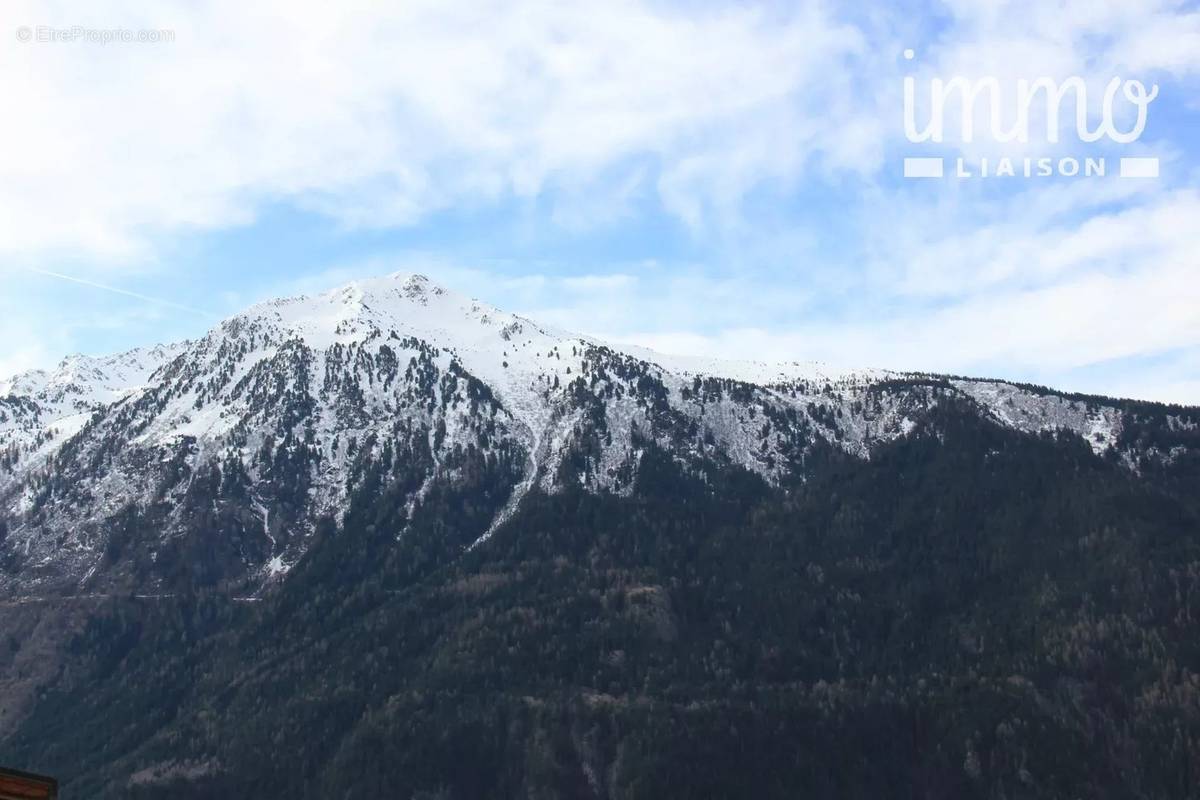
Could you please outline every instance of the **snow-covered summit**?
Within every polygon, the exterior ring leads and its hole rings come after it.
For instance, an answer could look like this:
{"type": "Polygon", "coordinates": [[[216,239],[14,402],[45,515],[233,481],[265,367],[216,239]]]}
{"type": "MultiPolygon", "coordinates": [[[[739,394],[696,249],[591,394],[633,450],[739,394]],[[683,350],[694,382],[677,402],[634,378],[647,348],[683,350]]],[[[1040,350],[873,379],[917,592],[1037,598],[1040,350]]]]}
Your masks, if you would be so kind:
{"type": "Polygon", "coordinates": [[[1063,431],[1084,438],[1098,455],[1117,449],[1126,417],[1115,404],[1074,399],[999,382],[962,381],[873,370],[836,370],[806,361],[778,364],[664,356],[642,348],[614,345],[537,323],[438,286],[423,276],[403,274],[362,280],[324,293],[262,302],[226,319],[197,340],[101,358],[72,357],[52,371],[27,373],[0,384],[0,519],[8,530],[6,547],[38,567],[20,580],[92,580],[115,530],[148,529],[174,550],[143,541],[143,560],[125,568],[125,580],[166,580],[178,543],[196,537],[225,554],[212,574],[279,577],[302,555],[319,518],[337,515],[372,475],[386,469],[402,488],[410,517],[442,486],[484,480],[501,493],[481,539],[510,517],[530,490],[555,492],[570,484],[595,492],[629,492],[648,448],[658,447],[689,469],[741,468],[773,483],[802,478],[814,452],[831,448],[866,459],[879,444],[910,434],[943,402],[967,404],[1000,425],[1024,431],[1063,431]]]}
{"type": "Polygon", "coordinates": [[[62,406],[71,410],[81,410],[113,402],[130,390],[146,383],[155,370],[191,344],[186,342],[133,349],[119,354],[99,357],[77,354],[67,356],[52,370],[37,369],[24,372],[0,381],[0,396],[16,395],[34,398],[48,406],[62,406]]]}
{"type": "Polygon", "coordinates": [[[33,452],[43,440],[53,439],[61,443],[79,430],[95,411],[111,405],[148,384],[157,370],[188,347],[190,343],[186,342],[140,348],[109,356],[97,357],[77,354],[66,357],[55,368],[30,370],[0,381],[0,449],[25,448],[33,452]]]}

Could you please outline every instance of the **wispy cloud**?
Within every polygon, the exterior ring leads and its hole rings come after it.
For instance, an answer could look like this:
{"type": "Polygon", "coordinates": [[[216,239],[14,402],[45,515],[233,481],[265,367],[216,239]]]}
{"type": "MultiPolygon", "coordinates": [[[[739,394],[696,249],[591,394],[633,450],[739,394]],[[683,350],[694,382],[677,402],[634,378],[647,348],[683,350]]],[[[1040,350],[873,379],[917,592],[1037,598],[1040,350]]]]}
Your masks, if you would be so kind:
{"type": "Polygon", "coordinates": [[[535,0],[513,4],[434,2],[391,4],[216,0],[202,4],[167,2],[148,9],[115,2],[103,8],[27,2],[8,7],[5,19],[60,26],[101,21],[174,30],[171,44],[105,47],[3,41],[7,73],[21,78],[0,83],[0,103],[12,112],[0,135],[0,252],[77,249],[122,260],[142,256],[156,233],[246,224],[263,204],[283,199],[356,226],[412,225],[438,209],[554,193],[571,225],[586,216],[610,214],[613,204],[582,203],[597,192],[619,199],[643,187],[697,226],[759,182],[793,175],[817,153],[855,168],[863,153],[847,153],[838,118],[858,111],[837,105],[830,71],[866,46],[856,28],[833,20],[820,3],[805,0],[784,12],[742,6],[695,11],[638,0],[617,0],[578,8],[535,0]]]}
{"type": "Polygon", "coordinates": [[[216,315],[209,311],[161,298],[150,296],[81,277],[73,276],[49,270],[26,266],[21,268],[31,273],[64,281],[156,305],[186,312],[210,319],[215,319],[216,315]]]}
{"type": "MultiPolygon", "coordinates": [[[[1200,15],[1193,3],[1006,0],[920,0],[908,4],[751,3],[694,5],[622,0],[579,8],[538,0],[510,4],[423,0],[397,5],[272,0],[136,3],[110,0],[86,6],[20,1],[5,8],[14,24],[172,29],[171,44],[102,46],[24,43],[0,36],[0,102],[8,112],[0,136],[0,278],[27,264],[43,276],[161,311],[184,310],[198,328],[206,305],[226,314],[266,295],[305,291],[399,268],[426,272],[455,288],[563,327],[679,351],[1014,375],[1061,382],[1179,394],[1200,381],[1195,306],[1197,188],[1196,93],[1200,80],[1200,15]],[[1158,181],[908,183],[895,170],[909,146],[903,135],[901,78],[910,71],[919,76],[995,76],[1007,92],[1022,77],[1083,75],[1092,87],[1117,74],[1163,84],[1147,136],[1135,149],[1160,157],[1165,173],[1158,181]],[[322,250],[299,265],[277,263],[277,244],[314,226],[322,250]],[[209,253],[236,265],[207,275],[209,253]]],[[[951,139],[945,152],[995,156],[997,144],[951,139]]],[[[81,340],[46,332],[39,353],[52,354],[81,340]]],[[[50,327],[48,307],[21,318],[31,331],[50,327]]],[[[33,359],[5,345],[0,364],[33,359]]]]}

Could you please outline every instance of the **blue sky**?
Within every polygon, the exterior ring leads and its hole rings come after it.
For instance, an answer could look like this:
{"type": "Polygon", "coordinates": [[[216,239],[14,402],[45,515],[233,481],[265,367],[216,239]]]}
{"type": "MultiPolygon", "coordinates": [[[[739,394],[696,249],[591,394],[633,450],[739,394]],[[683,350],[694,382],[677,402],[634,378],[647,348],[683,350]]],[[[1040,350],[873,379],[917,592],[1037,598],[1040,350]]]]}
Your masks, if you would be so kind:
{"type": "Polygon", "coordinates": [[[144,4],[111,0],[90,5],[10,2],[0,14],[0,104],[0,374],[53,363],[70,352],[101,353],[200,334],[219,319],[265,297],[327,288],[357,277],[410,269],[482,299],[574,330],[669,351],[942,371],[1026,380],[1077,390],[1200,404],[1200,14],[1195,3],[967,1],[903,3],[691,3],[621,0],[603,4],[414,2],[384,11],[369,3],[225,2],[144,4]],[[1020,79],[1083,77],[1093,106],[1114,75],[1159,86],[1142,136],[1133,144],[1081,143],[1068,125],[1059,143],[964,141],[952,128],[941,146],[904,139],[902,79],[910,74],[924,87],[932,77],[996,78],[1006,98],[1020,79]],[[904,179],[903,157],[931,155],[978,165],[983,158],[1086,157],[1157,156],[1160,178],[904,179]],[[42,32],[76,29],[169,31],[156,42],[46,41],[42,32]]]}

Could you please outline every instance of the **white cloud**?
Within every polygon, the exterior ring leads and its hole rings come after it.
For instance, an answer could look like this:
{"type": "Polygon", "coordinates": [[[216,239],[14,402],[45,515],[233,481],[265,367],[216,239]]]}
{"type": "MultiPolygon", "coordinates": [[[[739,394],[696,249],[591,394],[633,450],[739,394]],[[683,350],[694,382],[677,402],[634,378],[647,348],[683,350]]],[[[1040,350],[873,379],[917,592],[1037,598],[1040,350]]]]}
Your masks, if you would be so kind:
{"type": "MultiPolygon", "coordinates": [[[[721,320],[706,332],[699,326],[673,325],[670,312],[640,316],[662,324],[609,331],[618,338],[668,352],[782,360],[813,359],[844,366],[866,366],[1004,376],[1037,376],[1052,384],[1103,392],[1106,386],[1094,377],[1074,377],[1083,370],[1100,366],[1112,393],[1196,404],[1200,394],[1186,394],[1200,378],[1200,281],[1196,280],[1200,242],[1200,198],[1195,191],[1182,191],[1163,197],[1152,197],[1120,211],[1084,214],[1075,220],[1042,225],[1002,224],[957,230],[928,209],[911,209],[916,218],[927,212],[918,237],[893,241],[895,270],[876,269],[849,303],[818,319],[809,317],[810,305],[789,320],[747,312],[739,321],[721,320]],[[1170,378],[1143,365],[1177,350],[1192,354],[1170,378]]],[[[907,214],[883,226],[890,231],[911,225],[907,214]]],[[[769,297],[777,287],[758,283],[751,291],[769,297]]],[[[1035,208],[1056,202],[1038,203],[1035,194],[1024,200],[1035,208]]]]}
{"type": "Polygon", "coordinates": [[[974,207],[964,214],[959,208],[942,209],[915,201],[879,223],[872,232],[875,261],[873,277],[882,284],[879,288],[916,298],[958,297],[1016,287],[1046,286],[1080,274],[1101,275],[1138,270],[1145,265],[1167,259],[1187,260],[1200,250],[1200,230],[1190,221],[1200,218],[1200,195],[1191,190],[1144,197],[1109,194],[1108,199],[1125,199],[1118,209],[1103,207],[1104,192],[1095,191],[1090,200],[1073,209],[1064,204],[1065,219],[1046,210],[1064,200],[1060,195],[1048,199],[1038,190],[1017,193],[1003,203],[1010,210],[992,214],[974,207]]]}
{"type": "MultiPolygon", "coordinates": [[[[996,188],[976,182],[896,187],[887,169],[903,144],[900,76],[909,67],[928,75],[998,76],[1008,86],[1019,77],[1084,75],[1102,84],[1113,74],[1169,81],[1178,95],[1200,72],[1200,13],[1172,0],[1072,2],[949,0],[937,8],[950,12],[932,33],[911,11],[799,2],[782,9],[740,4],[698,10],[649,0],[615,0],[586,8],[551,2],[407,2],[396,9],[361,0],[336,4],[274,0],[76,4],[19,1],[6,6],[5,24],[173,29],[174,42],[155,44],[22,43],[0,31],[0,268],[70,255],[105,283],[99,260],[145,271],[175,234],[248,224],[268,205],[284,202],[328,216],[351,228],[417,224],[440,209],[479,209],[514,200],[532,219],[574,232],[636,220],[648,204],[663,208],[705,236],[704,263],[621,263],[588,270],[571,263],[472,263],[452,251],[346,264],[288,287],[241,285],[222,302],[232,312],[257,291],[308,290],[371,273],[415,268],[486,300],[568,328],[681,351],[912,368],[1062,375],[1093,365],[1200,347],[1196,323],[1197,194],[1190,141],[1152,143],[1167,168],[1163,182],[1094,181],[996,188]],[[795,195],[813,203],[844,203],[848,244],[832,249],[795,195]],[[790,207],[747,210],[746,198],[765,186],[790,207]],[[898,54],[910,45],[919,51],[908,67],[898,54]]],[[[1184,375],[1137,373],[1169,395],[1195,387],[1195,361],[1181,362],[1184,375]]],[[[33,349],[3,353],[0,365],[25,363],[68,345],[49,336],[33,349]]],[[[45,328],[28,315],[7,320],[8,332],[45,328]]],[[[995,154],[983,142],[965,152],[995,154]]]]}
{"type": "Polygon", "coordinates": [[[698,225],[710,210],[735,205],[739,196],[760,181],[793,176],[819,151],[850,168],[881,138],[864,131],[850,148],[829,112],[828,72],[865,45],[856,31],[829,18],[816,2],[800,4],[784,15],[739,6],[699,13],[636,0],[615,0],[579,8],[552,2],[410,2],[398,4],[212,0],[206,3],[9,3],[4,19],[28,26],[171,29],[175,41],[152,44],[20,43],[8,32],[0,41],[0,101],[7,113],[0,131],[0,253],[80,251],[117,259],[145,258],[154,234],[243,224],[264,204],[283,199],[357,225],[407,225],[436,210],[561,189],[567,223],[607,210],[579,202],[598,187],[622,197],[657,175],[667,205],[698,225]]]}

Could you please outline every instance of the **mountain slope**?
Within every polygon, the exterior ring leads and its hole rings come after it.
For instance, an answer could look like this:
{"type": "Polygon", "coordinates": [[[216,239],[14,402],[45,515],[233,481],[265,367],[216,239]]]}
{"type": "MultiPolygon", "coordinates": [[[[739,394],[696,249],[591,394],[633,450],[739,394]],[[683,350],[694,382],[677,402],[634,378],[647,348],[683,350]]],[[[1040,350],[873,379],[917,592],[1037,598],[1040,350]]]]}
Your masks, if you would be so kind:
{"type": "Polygon", "coordinates": [[[944,376],[670,358],[550,329],[440,289],[419,276],[395,276],[250,308],[196,341],[158,350],[129,371],[69,369],[7,383],[5,431],[22,449],[0,472],[0,760],[58,774],[70,796],[105,797],[885,797],[1196,797],[1200,743],[1200,410],[1058,393],[1038,387],[944,376]],[[45,434],[72,414],[87,416],[74,433],[45,434]]]}
{"type": "Polygon", "coordinates": [[[230,318],[199,340],[105,359],[69,359],[53,374],[31,373],[2,385],[0,432],[14,454],[0,472],[0,522],[8,532],[0,547],[0,591],[11,594],[127,590],[161,593],[192,584],[227,584],[248,592],[285,573],[303,555],[321,517],[336,516],[371,464],[402,456],[414,471],[407,507],[420,504],[433,481],[471,459],[501,458],[515,463],[510,486],[479,538],[489,535],[535,486],[551,492],[576,483],[592,491],[628,491],[644,450],[634,439],[651,440],[685,463],[716,459],[742,466],[776,486],[805,477],[807,460],[828,445],[865,459],[873,447],[905,434],[938,404],[959,396],[975,401],[978,413],[1022,432],[1066,430],[1086,439],[1096,453],[1122,459],[1133,469],[1141,459],[1164,465],[1186,454],[1197,429],[1195,415],[1145,406],[1173,441],[1149,448],[1121,439],[1131,411],[1108,400],[1067,397],[1008,384],[868,371],[831,373],[811,364],[766,365],[664,357],[638,349],[623,350],[544,326],[444,290],[420,276],[394,276],[355,283],[322,295],[266,302],[230,318]]]}
{"type": "Polygon", "coordinates": [[[0,453],[4,454],[3,468],[0,472],[0,481],[5,480],[5,473],[31,470],[38,466],[64,442],[80,430],[93,414],[139,391],[157,369],[187,347],[185,343],[134,350],[108,357],[99,358],[77,355],[66,358],[52,371],[34,370],[0,381],[0,453]]]}
{"type": "Polygon", "coordinates": [[[784,493],[738,465],[712,462],[695,472],[650,441],[631,491],[593,493],[575,484],[551,495],[536,488],[487,543],[463,555],[458,549],[484,521],[486,476],[432,490],[429,503],[410,520],[398,478],[382,475],[353,495],[341,525],[320,532],[286,581],[257,604],[236,604],[220,593],[107,603],[75,640],[71,671],[47,686],[35,711],[0,746],[0,756],[57,771],[74,794],[92,797],[760,797],[1195,797],[1194,767],[1200,748],[1200,656],[1195,619],[1200,612],[1200,514],[1195,483],[1140,476],[1071,437],[1032,436],[980,419],[968,400],[943,404],[904,437],[879,445],[867,461],[831,448],[804,484],[784,493]]]}

